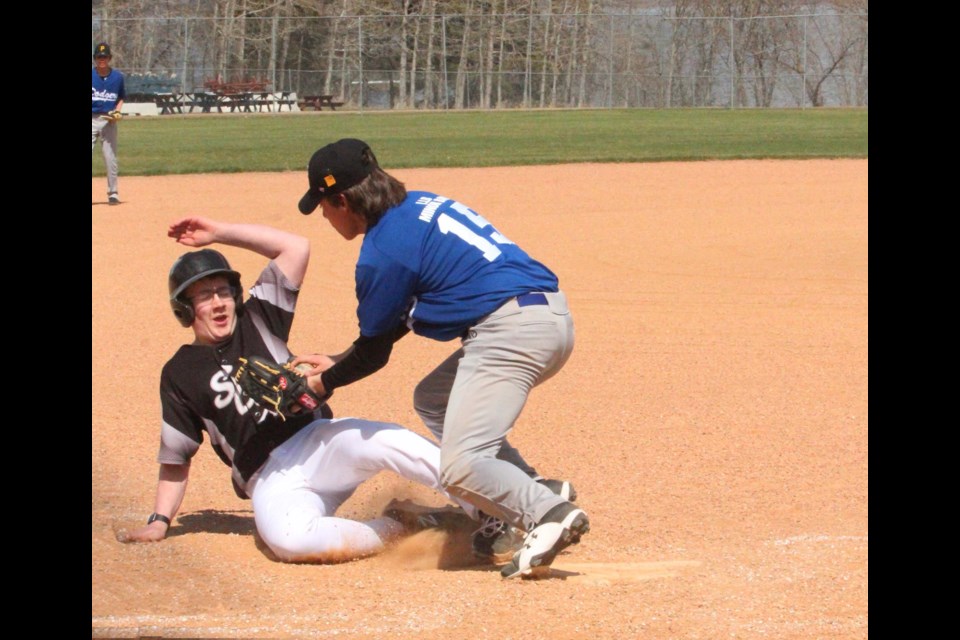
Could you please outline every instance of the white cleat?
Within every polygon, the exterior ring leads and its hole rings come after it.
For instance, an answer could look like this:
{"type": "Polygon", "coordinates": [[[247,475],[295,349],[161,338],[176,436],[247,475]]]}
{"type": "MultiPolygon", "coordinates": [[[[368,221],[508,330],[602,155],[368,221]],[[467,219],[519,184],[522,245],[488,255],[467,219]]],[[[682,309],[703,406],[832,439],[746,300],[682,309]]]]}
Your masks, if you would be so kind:
{"type": "Polygon", "coordinates": [[[561,551],[571,545],[579,542],[582,535],[589,531],[589,520],[585,512],[572,503],[566,502],[550,510],[539,524],[528,533],[520,550],[514,554],[513,559],[501,569],[502,578],[512,578],[518,576],[540,577],[548,573],[550,565],[561,551]]]}

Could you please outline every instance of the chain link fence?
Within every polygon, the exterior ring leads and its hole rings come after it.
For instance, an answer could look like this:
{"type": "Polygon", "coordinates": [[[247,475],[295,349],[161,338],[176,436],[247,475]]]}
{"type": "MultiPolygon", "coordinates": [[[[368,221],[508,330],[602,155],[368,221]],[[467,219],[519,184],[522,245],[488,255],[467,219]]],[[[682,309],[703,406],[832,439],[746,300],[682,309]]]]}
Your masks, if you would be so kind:
{"type": "Polygon", "coordinates": [[[746,108],[865,107],[868,103],[868,22],[866,13],[827,13],[740,18],[587,13],[539,15],[516,14],[482,15],[200,18],[188,17],[103,18],[93,15],[91,44],[106,39],[114,50],[113,64],[144,89],[196,91],[209,81],[264,80],[273,91],[335,95],[353,109],[621,108],[723,107],[746,108]]]}

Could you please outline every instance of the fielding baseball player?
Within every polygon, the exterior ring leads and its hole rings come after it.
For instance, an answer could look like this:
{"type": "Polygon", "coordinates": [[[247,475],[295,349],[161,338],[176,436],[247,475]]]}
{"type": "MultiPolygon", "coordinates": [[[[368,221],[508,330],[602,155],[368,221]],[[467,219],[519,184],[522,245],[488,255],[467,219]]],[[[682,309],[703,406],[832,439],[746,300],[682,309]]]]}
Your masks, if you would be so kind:
{"type": "Polygon", "coordinates": [[[302,356],[294,361],[315,364],[308,382],[321,395],[371,374],[387,363],[394,343],[409,331],[438,341],[460,340],[459,348],[417,385],[414,398],[416,411],[441,442],[441,480],[448,493],[476,506],[479,510],[526,532],[523,543],[500,572],[505,577],[545,574],[557,554],[590,530],[587,514],[575,504],[567,482],[561,490],[536,480],[536,473],[506,441],[532,389],[557,373],[569,358],[575,341],[572,318],[554,272],[528,255],[467,205],[427,191],[407,191],[404,185],[381,169],[369,145],[357,139],[343,139],[317,150],[308,164],[309,189],[298,204],[303,215],[321,207],[324,218],[347,240],[364,235],[355,271],[360,336],[348,350],[336,357],[302,356]]]}
{"type": "Polygon", "coordinates": [[[112,57],[110,45],[104,41],[95,46],[93,55],[95,64],[92,70],[92,151],[99,136],[102,140],[101,146],[107,172],[108,192],[108,201],[110,205],[119,205],[118,186],[118,167],[117,158],[118,122],[122,118],[121,111],[126,96],[123,73],[110,67],[112,57]]]}
{"type": "MultiPolygon", "coordinates": [[[[308,239],[263,225],[227,224],[203,218],[186,218],[171,225],[167,234],[185,246],[202,247],[214,243],[246,248],[271,259],[243,301],[239,272],[233,271],[223,254],[209,248],[186,253],[175,262],[169,274],[170,302],[175,318],[194,333],[194,342],[182,346],[163,368],[160,382],[162,422],[158,459],[160,467],[154,512],[143,527],[117,536],[123,542],[162,541],[184,497],[192,459],[206,435],[217,454],[230,469],[238,496],[251,497],[257,530],[266,544],[281,561],[336,562],[375,554],[406,529],[398,520],[383,516],[363,522],[335,517],[335,512],[363,481],[386,469],[445,494],[439,481],[439,448],[429,440],[398,425],[351,418],[334,419],[327,405],[289,419],[263,409],[241,393],[231,376],[240,356],[261,356],[280,363],[291,358],[287,343],[300,287],[310,258],[308,239]]],[[[461,504],[474,520],[478,516],[469,504],[461,504]]]]}

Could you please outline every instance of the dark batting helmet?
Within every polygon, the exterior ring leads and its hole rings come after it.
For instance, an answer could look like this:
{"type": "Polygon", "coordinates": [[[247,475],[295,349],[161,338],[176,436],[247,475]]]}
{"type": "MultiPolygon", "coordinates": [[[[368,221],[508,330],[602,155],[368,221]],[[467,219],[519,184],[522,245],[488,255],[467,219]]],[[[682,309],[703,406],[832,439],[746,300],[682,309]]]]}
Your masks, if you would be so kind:
{"type": "Polygon", "coordinates": [[[192,303],[186,298],[185,293],[188,287],[195,282],[209,276],[221,274],[226,276],[236,291],[234,298],[239,311],[242,300],[242,293],[239,273],[232,270],[226,258],[220,252],[210,249],[201,250],[187,253],[176,260],[169,273],[169,279],[170,303],[175,316],[183,327],[188,327],[193,323],[195,316],[192,303]]]}

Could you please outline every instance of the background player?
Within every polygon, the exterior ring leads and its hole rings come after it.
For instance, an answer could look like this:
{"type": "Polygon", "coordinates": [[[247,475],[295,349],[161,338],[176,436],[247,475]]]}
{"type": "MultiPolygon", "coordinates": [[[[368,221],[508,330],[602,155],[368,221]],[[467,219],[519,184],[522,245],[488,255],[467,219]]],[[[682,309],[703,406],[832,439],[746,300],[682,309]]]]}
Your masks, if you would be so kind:
{"type": "Polygon", "coordinates": [[[107,174],[108,192],[108,201],[110,205],[119,205],[117,148],[118,136],[118,122],[102,117],[114,110],[121,111],[126,96],[124,78],[121,72],[111,68],[112,55],[109,43],[101,42],[95,46],[93,55],[95,64],[92,70],[92,151],[99,136],[102,140],[101,145],[107,174]]]}
{"type": "Polygon", "coordinates": [[[308,215],[320,205],[324,217],[347,241],[364,234],[355,272],[360,336],[347,351],[334,358],[303,356],[294,361],[317,364],[309,383],[321,394],[367,376],[387,364],[394,343],[411,329],[417,334],[442,341],[461,339],[460,347],[418,384],[415,393],[415,408],[431,431],[441,439],[441,478],[449,493],[527,532],[524,543],[501,572],[504,577],[544,573],[557,554],[589,530],[588,516],[574,503],[531,478],[530,468],[506,440],[533,387],[552,377],[566,363],[574,344],[573,322],[556,276],[466,205],[426,191],[407,192],[403,184],[382,170],[369,146],[358,139],[343,139],[317,150],[308,165],[309,189],[298,204],[301,212],[308,215]]]}
{"type": "MultiPolygon", "coordinates": [[[[259,409],[248,397],[242,395],[231,377],[238,356],[259,355],[283,363],[291,357],[287,345],[299,291],[310,258],[308,239],[263,225],[227,224],[204,218],[186,218],[171,225],[167,234],[181,244],[197,248],[216,243],[245,248],[271,259],[243,302],[239,275],[219,252],[211,249],[190,252],[177,259],[169,274],[170,302],[177,320],[194,331],[194,343],[183,345],[163,368],[160,385],[163,418],[158,459],[160,468],[154,511],[144,527],[117,536],[123,542],[162,540],[184,497],[193,455],[198,451],[205,431],[219,458],[230,467],[237,495],[252,498],[256,527],[264,541],[280,560],[328,562],[346,560],[380,552],[386,542],[405,531],[399,521],[385,516],[362,522],[334,517],[335,510],[349,498],[361,482],[386,469],[443,493],[439,478],[439,449],[431,441],[397,425],[350,418],[328,420],[318,412],[284,420],[275,413],[259,409]]],[[[473,519],[477,515],[470,505],[464,505],[473,519]]]]}

